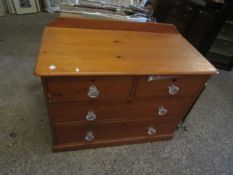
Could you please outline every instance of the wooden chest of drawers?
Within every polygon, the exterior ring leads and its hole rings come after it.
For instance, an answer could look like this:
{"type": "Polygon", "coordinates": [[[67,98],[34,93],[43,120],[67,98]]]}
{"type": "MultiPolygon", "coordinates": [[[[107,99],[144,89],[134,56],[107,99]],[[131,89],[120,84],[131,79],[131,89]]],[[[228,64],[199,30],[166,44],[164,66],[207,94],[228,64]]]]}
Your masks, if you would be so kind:
{"type": "Polygon", "coordinates": [[[215,68],[204,59],[176,30],[173,25],[145,23],[138,23],[114,21],[101,21],[61,18],[47,26],[44,31],[40,50],[35,69],[35,74],[41,77],[53,136],[53,150],[58,151],[133,143],[170,139],[177,126],[185,116],[203,89],[209,77],[217,72],[215,68]]]}

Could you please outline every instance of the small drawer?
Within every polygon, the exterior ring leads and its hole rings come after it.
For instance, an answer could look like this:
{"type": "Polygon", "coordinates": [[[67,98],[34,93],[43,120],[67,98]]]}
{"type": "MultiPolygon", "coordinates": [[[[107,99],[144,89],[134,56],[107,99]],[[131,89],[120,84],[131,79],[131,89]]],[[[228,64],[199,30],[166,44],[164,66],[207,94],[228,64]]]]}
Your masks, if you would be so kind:
{"type": "Polygon", "coordinates": [[[186,112],[192,104],[195,98],[192,97],[178,97],[174,99],[167,99],[161,98],[142,100],[136,100],[129,101],[125,100],[117,101],[97,102],[99,103],[91,102],[87,102],[65,103],[55,103],[51,105],[53,120],[56,123],[86,122],[91,123],[106,121],[114,121],[125,119],[137,119],[135,118],[144,119],[148,118],[152,119],[156,119],[157,121],[161,121],[170,120],[173,116],[177,119],[183,118],[186,112]]]}
{"type": "Polygon", "coordinates": [[[128,97],[132,86],[133,78],[131,77],[95,77],[91,78],[47,78],[48,93],[49,91],[51,98],[51,100],[55,102],[58,101],[73,101],[102,99],[121,98],[128,97]]]}
{"type": "Polygon", "coordinates": [[[148,77],[143,77],[139,80],[135,95],[136,97],[155,96],[162,96],[166,97],[179,96],[193,96],[197,95],[204,86],[205,82],[208,80],[208,76],[146,76],[148,77]]]}
{"type": "Polygon", "coordinates": [[[75,143],[92,144],[112,140],[117,140],[139,138],[155,138],[158,136],[172,134],[175,129],[176,129],[178,122],[170,123],[157,123],[153,120],[140,120],[136,121],[121,122],[109,123],[94,124],[86,125],[80,125],[74,124],[70,125],[64,124],[59,124],[55,125],[55,128],[57,140],[57,144],[75,143]]]}

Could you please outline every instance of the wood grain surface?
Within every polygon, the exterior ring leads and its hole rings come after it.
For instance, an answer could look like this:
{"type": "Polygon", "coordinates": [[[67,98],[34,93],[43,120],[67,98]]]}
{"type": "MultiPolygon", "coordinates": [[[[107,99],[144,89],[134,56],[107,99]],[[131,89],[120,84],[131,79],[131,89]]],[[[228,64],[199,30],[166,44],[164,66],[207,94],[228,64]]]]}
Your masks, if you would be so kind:
{"type": "Polygon", "coordinates": [[[53,101],[72,101],[93,100],[98,100],[112,98],[116,99],[119,98],[126,98],[129,96],[133,83],[133,77],[127,77],[123,76],[125,77],[92,77],[85,78],[81,77],[75,78],[57,78],[53,77],[47,78],[48,86],[48,90],[50,94],[53,101]],[[87,94],[89,87],[93,86],[93,85],[97,88],[99,92],[99,96],[96,98],[90,98],[87,94]]]}
{"type": "Polygon", "coordinates": [[[85,144],[82,142],[76,142],[61,144],[53,145],[53,147],[52,148],[54,152],[65,151],[77,150],[84,149],[92,148],[105,147],[122,145],[127,144],[135,144],[149,142],[160,141],[172,139],[173,135],[173,133],[169,134],[163,134],[157,135],[153,137],[144,136],[140,137],[133,137],[117,139],[102,140],[93,142],[86,144],[85,144]]]}
{"type": "Polygon", "coordinates": [[[92,102],[88,101],[82,102],[55,103],[51,104],[52,116],[54,123],[87,123],[85,124],[92,123],[97,123],[105,121],[112,121],[112,122],[121,120],[134,119],[156,119],[157,122],[163,121],[168,119],[169,121],[173,117],[177,119],[182,119],[187,110],[192,104],[195,98],[193,97],[183,97],[181,98],[177,97],[173,99],[161,98],[134,100],[126,100],[98,101],[92,102]],[[94,112],[96,116],[96,121],[88,121],[86,118],[88,111],[94,112]],[[158,113],[158,109],[162,106],[168,110],[167,114],[161,117],[158,113]]]}
{"type": "MultiPolygon", "coordinates": [[[[145,75],[156,74],[160,75],[183,74],[215,74],[217,71],[201,54],[178,33],[160,33],[143,31],[132,31],[116,29],[108,29],[104,30],[100,29],[93,29],[91,26],[87,28],[61,27],[55,25],[51,26],[47,26],[44,30],[40,48],[35,69],[35,74],[39,76],[70,76],[123,75],[145,75]],[[55,66],[55,69],[48,69],[51,65],[55,66]]],[[[98,25],[101,26],[102,22],[98,20],[98,25]]],[[[119,20],[118,22],[120,26],[123,23],[119,20]]],[[[153,24],[154,28],[156,28],[158,24],[153,24]]],[[[131,26],[130,21],[126,25],[131,26]]],[[[78,24],[79,19],[75,19],[78,24]]]]}
{"type": "Polygon", "coordinates": [[[204,76],[194,75],[192,76],[178,76],[177,78],[171,79],[160,80],[152,81],[148,81],[148,77],[143,77],[139,79],[138,85],[135,94],[136,97],[156,96],[165,96],[169,97],[180,96],[193,96],[197,94],[207,81],[209,77],[210,76],[204,76]],[[179,90],[176,94],[172,95],[168,93],[168,87],[172,85],[176,85],[179,89],[179,90]]]}
{"type": "Polygon", "coordinates": [[[176,76],[176,78],[159,80],[148,81],[148,76],[136,77],[132,76],[114,77],[103,76],[103,77],[75,77],[64,78],[51,77],[47,78],[48,91],[50,95],[53,102],[60,102],[83,101],[88,100],[93,101],[97,100],[127,98],[135,96],[136,97],[146,97],[150,96],[159,97],[187,96],[195,96],[204,85],[204,83],[208,80],[208,76],[193,75],[191,76],[176,76]],[[94,85],[98,90],[100,95],[95,98],[90,98],[87,94],[89,87],[94,85]],[[179,89],[178,93],[173,95],[169,94],[168,89],[170,85],[176,85],[179,89]]]}
{"type": "Polygon", "coordinates": [[[82,19],[69,19],[61,18],[47,26],[44,30],[40,49],[35,68],[35,74],[42,77],[42,83],[50,121],[50,125],[53,136],[53,151],[59,151],[117,145],[129,143],[138,143],[159,140],[170,139],[177,126],[183,119],[199,94],[210,76],[217,73],[216,69],[190,44],[182,37],[172,25],[149,23],[142,23],[115,21],[102,21],[82,19]],[[87,93],[90,86],[95,86],[101,94],[95,98],[90,98],[87,93]],[[95,121],[86,121],[87,111],[93,111],[97,117],[95,121]],[[168,90],[171,85],[179,87],[179,92],[172,96],[168,90]],[[87,132],[93,132],[95,139],[89,143],[85,139],[87,132]],[[168,76],[163,79],[148,81],[149,75],[168,76]],[[161,105],[169,111],[163,116],[158,115],[158,109],[161,105]],[[148,127],[156,128],[156,135],[148,135],[148,127]]]}
{"type": "Polygon", "coordinates": [[[164,33],[178,33],[177,29],[176,29],[175,25],[171,24],[157,24],[150,22],[144,23],[138,22],[124,21],[112,20],[108,20],[84,19],[78,18],[80,19],[75,18],[71,18],[59,17],[59,18],[47,25],[50,27],[60,27],[77,28],[92,29],[111,30],[118,30],[135,31],[139,31],[139,32],[143,31],[147,32],[164,33]]]}
{"type": "Polygon", "coordinates": [[[170,122],[162,122],[158,123],[157,124],[155,120],[139,120],[135,121],[123,121],[111,123],[91,124],[87,125],[75,124],[59,124],[55,125],[58,144],[72,143],[73,142],[82,143],[87,145],[91,142],[87,142],[85,139],[87,132],[92,132],[95,137],[95,138],[92,142],[99,141],[110,140],[115,140],[131,138],[136,137],[154,137],[157,135],[168,134],[172,134],[176,127],[178,123],[178,119],[175,123],[174,121],[170,122]],[[156,130],[156,134],[151,136],[147,134],[149,126],[150,127],[154,127],[156,130]]]}

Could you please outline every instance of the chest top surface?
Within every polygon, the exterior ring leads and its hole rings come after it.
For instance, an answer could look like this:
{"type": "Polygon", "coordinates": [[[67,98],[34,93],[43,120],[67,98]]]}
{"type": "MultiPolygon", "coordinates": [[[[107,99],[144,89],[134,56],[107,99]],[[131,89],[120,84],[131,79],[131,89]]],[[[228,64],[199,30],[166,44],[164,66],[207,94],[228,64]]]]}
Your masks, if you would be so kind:
{"type": "Polygon", "coordinates": [[[78,19],[67,19],[61,18],[45,27],[42,38],[39,52],[35,68],[35,74],[39,76],[64,76],[117,75],[144,75],[157,74],[161,75],[182,74],[186,75],[193,74],[215,74],[217,71],[201,54],[178,33],[173,25],[148,23],[140,23],[113,21],[101,21],[78,19]]]}

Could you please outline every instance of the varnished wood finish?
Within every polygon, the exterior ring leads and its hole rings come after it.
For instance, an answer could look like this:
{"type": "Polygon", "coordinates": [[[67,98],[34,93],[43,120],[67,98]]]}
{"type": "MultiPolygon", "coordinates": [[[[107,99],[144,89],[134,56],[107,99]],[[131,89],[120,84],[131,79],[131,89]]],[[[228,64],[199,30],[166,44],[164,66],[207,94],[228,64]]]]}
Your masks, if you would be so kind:
{"type": "Polygon", "coordinates": [[[157,23],[156,28],[154,23],[143,23],[133,22],[104,20],[99,20],[85,19],[69,18],[63,18],[61,17],[56,20],[48,25],[50,27],[57,27],[76,28],[92,29],[103,30],[120,30],[133,31],[137,31],[142,32],[142,31],[146,32],[163,33],[178,33],[174,25],[170,24],[158,24],[157,23]]]}
{"type": "Polygon", "coordinates": [[[131,100],[123,100],[99,101],[91,102],[89,101],[72,103],[74,102],[64,103],[55,103],[51,105],[53,115],[53,119],[55,123],[70,123],[75,122],[96,123],[104,121],[113,121],[131,119],[156,119],[156,121],[163,121],[167,119],[171,119],[173,117],[177,119],[181,119],[184,115],[189,106],[191,106],[193,102],[193,97],[184,97],[182,98],[177,98],[173,99],[161,98],[143,99],[131,100]],[[86,116],[89,111],[93,111],[96,115],[96,121],[90,121],[86,120],[86,116]],[[168,110],[168,113],[163,116],[158,115],[158,109],[162,106],[168,110]]]}
{"type": "Polygon", "coordinates": [[[137,97],[144,96],[171,96],[168,91],[168,87],[173,84],[179,87],[180,91],[174,96],[194,96],[203,86],[203,85],[207,80],[209,76],[173,76],[176,78],[172,78],[160,80],[148,81],[148,76],[144,76],[137,79],[137,89],[135,89],[135,92],[129,90],[133,89],[133,81],[134,77],[103,77],[81,78],[47,78],[48,86],[48,92],[50,93],[51,99],[53,102],[60,101],[71,101],[94,100],[110,99],[121,98],[125,98],[130,97],[130,92],[137,97]],[[91,99],[87,94],[90,86],[95,85],[101,94],[97,98],[91,99]]]}
{"type": "Polygon", "coordinates": [[[57,145],[56,132],[53,126],[54,124],[52,116],[51,108],[50,103],[51,103],[50,99],[48,95],[47,83],[46,78],[41,78],[42,88],[43,86],[44,97],[47,109],[49,120],[50,128],[52,135],[53,145],[57,145]]]}
{"type": "Polygon", "coordinates": [[[136,92],[136,96],[193,96],[199,92],[203,87],[205,82],[207,81],[209,77],[207,76],[179,76],[176,78],[174,78],[162,80],[148,81],[148,77],[142,77],[139,81],[138,86],[136,92]],[[175,85],[175,86],[179,87],[179,89],[178,93],[173,95],[169,94],[168,89],[169,85],[170,87],[171,85],[175,85]]]}
{"type": "Polygon", "coordinates": [[[133,77],[93,77],[91,78],[47,78],[48,84],[48,90],[50,94],[53,101],[72,101],[89,100],[93,100],[97,99],[99,100],[109,98],[124,98],[128,97],[132,86],[133,81],[133,77]],[[90,86],[92,86],[92,85],[96,86],[100,93],[100,94],[97,98],[91,99],[87,94],[88,91],[90,86]]]}
{"type": "MultiPolygon", "coordinates": [[[[112,30],[99,30],[90,28],[88,29],[78,28],[56,27],[47,26],[44,30],[40,49],[35,70],[36,75],[41,76],[72,76],[123,75],[148,75],[153,74],[157,75],[186,74],[215,74],[216,70],[209,62],[178,33],[162,33],[139,31],[112,30]],[[52,65],[56,66],[56,69],[48,69],[52,65]],[[77,67],[80,71],[76,71],[77,67]]],[[[131,22],[122,22],[118,21],[119,26],[123,23],[131,26],[131,22]]],[[[103,21],[98,21],[100,26],[105,26],[103,21]]],[[[163,24],[151,24],[155,28],[163,24]]],[[[81,20],[76,19],[77,23],[81,20]]]]}
{"type": "Polygon", "coordinates": [[[77,150],[84,149],[92,148],[105,147],[122,145],[127,144],[134,144],[150,142],[159,141],[169,140],[172,139],[173,135],[174,134],[164,134],[162,135],[157,135],[154,137],[136,137],[123,139],[114,139],[101,141],[97,142],[98,141],[87,144],[79,143],[69,143],[65,144],[53,145],[52,149],[53,149],[54,152],[65,151],[77,150]]]}
{"type": "Polygon", "coordinates": [[[174,130],[176,127],[178,123],[178,121],[168,122],[162,122],[158,123],[157,124],[155,120],[139,120],[135,121],[120,121],[112,123],[90,124],[81,125],[77,124],[59,124],[55,125],[58,140],[58,144],[73,143],[82,143],[87,145],[91,142],[86,141],[85,138],[87,132],[92,132],[95,137],[96,138],[92,141],[93,145],[96,142],[116,139],[117,140],[121,139],[134,138],[145,138],[154,137],[165,134],[171,134],[174,130]],[[156,134],[152,135],[153,136],[148,135],[148,128],[153,126],[156,130],[156,134]]]}
{"type": "Polygon", "coordinates": [[[53,151],[60,151],[108,146],[162,140],[171,138],[176,127],[182,120],[200,93],[210,75],[217,73],[216,69],[203,58],[172,26],[160,24],[148,24],[114,21],[116,22],[72,19],[66,19],[62,18],[51,24],[45,28],[35,70],[35,74],[42,77],[45,98],[47,105],[53,138],[53,151]],[[101,94],[96,98],[90,98],[87,94],[90,86],[95,86],[101,94]],[[168,94],[168,88],[171,84],[179,87],[179,92],[174,95],[168,94]],[[97,117],[95,121],[86,121],[87,111],[93,111],[97,117]],[[90,142],[85,141],[86,133],[92,131],[96,139],[90,142]],[[164,80],[147,81],[150,75],[165,76],[164,80]],[[163,106],[169,111],[163,116],[158,115],[158,108],[163,106]],[[149,136],[147,132],[152,125],[157,131],[155,135],[149,136]],[[54,69],[48,69],[52,64],[54,69]]]}

